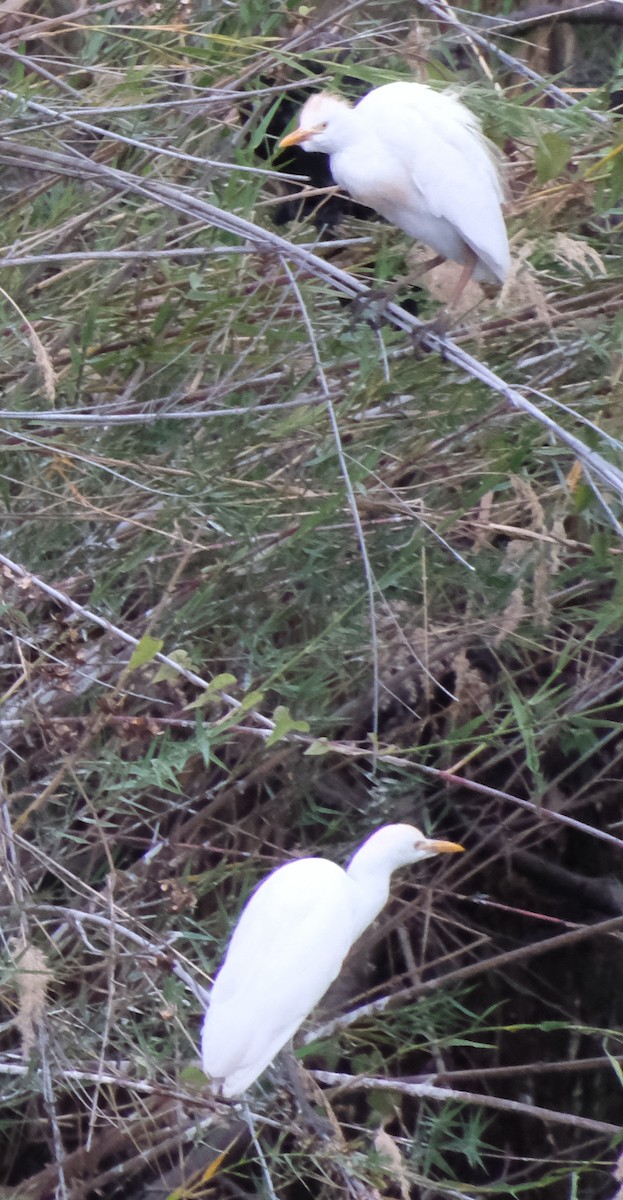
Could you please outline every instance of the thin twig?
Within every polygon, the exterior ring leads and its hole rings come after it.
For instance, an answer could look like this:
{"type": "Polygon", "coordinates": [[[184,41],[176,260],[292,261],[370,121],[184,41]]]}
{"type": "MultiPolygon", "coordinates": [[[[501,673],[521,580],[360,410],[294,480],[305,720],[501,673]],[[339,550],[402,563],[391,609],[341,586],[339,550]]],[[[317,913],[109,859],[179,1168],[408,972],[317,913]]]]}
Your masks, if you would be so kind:
{"type": "Polygon", "coordinates": [[[270,1200],[278,1200],[265,1156],[255,1129],[254,1119],[247,1101],[245,1100],[242,1106],[252,1142],[256,1152],[260,1164],[266,1187],[270,1200]]]}
{"type": "MultiPolygon", "coordinates": [[[[504,51],[492,41],[458,19],[449,4],[441,4],[434,0],[418,0],[419,3],[445,23],[450,25],[468,41],[473,42],[495,56],[507,67],[516,73],[536,84],[543,93],[550,96],[562,107],[572,107],[577,104],[576,100],[554,84],[550,83],[524,63],[504,51]]],[[[584,111],[597,123],[608,124],[610,120],[608,116],[583,106],[584,111]]]]}
{"type": "Polygon", "coordinates": [[[458,968],[443,976],[421,982],[399,992],[361,1006],[310,1031],[303,1039],[305,1044],[330,1036],[338,1030],[350,1027],[356,1021],[374,1016],[398,1006],[402,1007],[419,996],[431,993],[441,988],[448,988],[480,975],[494,972],[511,964],[526,962],[546,953],[569,947],[587,939],[612,933],[623,929],[623,915],[588,926],[582,926],[576,929],[495,955],[487,959],[458,968]]]}
{"type": "Polygon", "coordinates": [[[379,650],[375,602],[376,586],[366,544],[364,531],[347,465],[335,408],[332,400],[312,324],[304,301],[296,280],[287,262],[283,262],[290,281],[290,285],[297,299],[316,366],[316,374],[327,409],[350,512],[358,543],[364,572],[368,602],[368,613],[372,658],[372,701],[373,767],[378,740],[379,718],[380,676],[379,667],[379,650]]]}
{"type": "MultiPolygon", "coordinates": [[[[306,249],[256,225],[252,222],[211,204],[173,185],[152,180],[148,182],[134,175],[92,161],[82,156],[72,156],[28,148],[25,152],[31,166],[37,169],[49,169],[83,177],[89,175],[116,188],[121,187],[136,194],[161,203],[194,219],[203,219],[209,224],[240,237],[251,240],[258,248],[275,251],[283,261],[289,259],[326,281],[343,294],[353,297],[366,295],[370,289],[349,274],[306,249]]],[[[431,349],[442,351],[445,358],[504,398],[511,408],[532,417],[564,444],[607,486],[614,490],[623,503],[623,472],[551,418],[519,391],[497,374],[451,341],[428,333],[424,339],[431,349]]],[[[391,302],[386,305],[385,315],[396,327],[414,334],[423,324],[399,305],[391,302]]],[[[0,161],[13,161],[11,154],[5,158],[7,149],[16,153],[14,144],[3,139],[0,143],[0,161]]]]}
{"type": "MultiPolygon", "coordinates": [[[[115,625],[106,618],[73,600],[68,594],[51,586],[39,577],[29,573],[26,569],[6,556],[0,553],[0,563],[18,578],[27,580],[44,593],[86,620],[97,625],[113,636],[134,648],[139,645],[140,638],[135,637],[120,627],[115,625]]],[[[210,682],[179,663],[173,658],[158,651],[153,655],[154,659],[172,668],[180,675],[204,691],[210,687],[210,682]]],[[[275,723],[257,712],[257,719],[268,735],[274,728],[275,723]]],[[[218,692],[231,705],[235,711],[242,703],[224,692],[218,692]]]]}
{"type": "Polygon", "coordinates": [[[405,1095],[442,1102],[449,1101],[463,1103],[534,1118],[549,1123],[569,1126],[584,1131],[612,1136],[618,1140],[623,1138],[623,1130],[617,1125],[487,1094],[480,1094],[426,1084],[408,1083],[401,1079],[386,1079],[382,1077],[356,1076],[331,1071],[313,1070],[313,1077],[323,1083],[341,1090],[369,1090],[392,1091],[405,1095]]]}

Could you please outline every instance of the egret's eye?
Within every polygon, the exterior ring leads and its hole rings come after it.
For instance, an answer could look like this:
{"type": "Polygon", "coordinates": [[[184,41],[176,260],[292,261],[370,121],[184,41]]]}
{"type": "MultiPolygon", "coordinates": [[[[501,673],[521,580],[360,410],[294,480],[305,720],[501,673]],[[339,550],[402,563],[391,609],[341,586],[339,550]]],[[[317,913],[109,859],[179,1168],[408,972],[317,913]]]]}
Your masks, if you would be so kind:
{"type": "Polygon", "coordinates": [[[328,121],[325,120],[319,124],[317,128],[319,132],[322,131],[326,130],[328,126],[328,121]]]}

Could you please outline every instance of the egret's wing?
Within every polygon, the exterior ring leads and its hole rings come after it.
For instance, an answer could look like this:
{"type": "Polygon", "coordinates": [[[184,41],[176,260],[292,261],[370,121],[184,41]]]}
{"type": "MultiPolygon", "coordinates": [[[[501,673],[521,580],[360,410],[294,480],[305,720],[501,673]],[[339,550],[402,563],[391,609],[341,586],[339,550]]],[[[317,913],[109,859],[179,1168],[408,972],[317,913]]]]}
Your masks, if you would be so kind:
{"type": "Polygon", "coordinates": [[[390,155],[400,163],[400,176],[406,170],[416,190],[416,198],[433,216],[448,221],[497,277],[504,278],[509,264],[507,235],[500,207],[503,193],[494,150],[483,135],[476,117],[455,97],[433,92],[425,86],[413,83],[395,83],[371,92],[360,101],[355,110],[359,118],[368,124],[382,143],[386,155],[390,155]]]}
{"type": "Polygon", "coordinates": [[[261,987],[279,959],[306,947],[300,933],[304,925],[309,938],[323,929],[327,920],[333,921],[349,935],[351,926],[350,909],[340,913],[341,901],[348,888],[348,880],[342,868],[324,859],[303,859],[283,866],[264,880],[251,896],[241,914],[229,944],[224,962],[219,972],[212,991],[213,999],[228,1000],[243,980],[246,986],[261,987]]]}
{"type": "Polygon", "coordinates": [[[225,1094],[235,1094],[253,1081],[293,1034],[336,977],[353,940],[351,884],[343,870],[326,860],[309,859],[286,865],[269,877],[251,897],[236,927],[225,960],[214,985],[202,1035],[203,1066],[211,1076],[226,1079],[225,1094]]]}

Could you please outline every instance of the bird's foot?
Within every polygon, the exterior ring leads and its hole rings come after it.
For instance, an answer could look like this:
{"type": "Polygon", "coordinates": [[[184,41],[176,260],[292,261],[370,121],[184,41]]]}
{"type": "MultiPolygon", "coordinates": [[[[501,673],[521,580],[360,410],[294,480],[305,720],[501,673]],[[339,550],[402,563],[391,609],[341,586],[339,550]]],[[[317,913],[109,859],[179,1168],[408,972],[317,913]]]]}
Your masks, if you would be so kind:
{"type": "Polygon", "coordinates": [[[390,286],[386,288],[380,287],[369,288],[366,292],[355,297],[351,303],[351,315],[354,323],[363,319],[374,328],[380,327],[388,303],[395,299],[397,288],[390,286]]]}
{"type": "Polygon", "coordinates": [[[432,320],[421,323],[417,329],[412,332],[413,347],[417,357],[421,355],[423,351],[429,352],[436,348],[426,341],[429,335],[433,335],[439,339],[443,345],[439,348],[443,356],[445,339],[452,325],[452,316],[447,308],[443,308],[432,320]]]}

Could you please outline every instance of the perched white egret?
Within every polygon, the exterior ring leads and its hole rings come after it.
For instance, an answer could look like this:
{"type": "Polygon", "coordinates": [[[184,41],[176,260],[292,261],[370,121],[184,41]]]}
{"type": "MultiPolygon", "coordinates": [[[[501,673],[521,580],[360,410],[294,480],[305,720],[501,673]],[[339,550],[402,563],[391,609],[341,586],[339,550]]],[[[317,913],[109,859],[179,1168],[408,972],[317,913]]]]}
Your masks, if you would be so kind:
{"type": "Polygon", "coordinates": [[[229,1098],[245,1092],[291,1038],[337,976],[349,950],[388,900],[390,877],[397,868],[437,854],[463,851],[463,847],[453,842],[430,839],[410,824],[391,824],[373,833],[360,847],[344,870],[327,859],[308,857],[285,864],[270,874],[251,896],[243,910],[214,983],[202,1031],[202,1060],[205,1073],[220,1084],[222,1094],[229,1098]]]}
{"type": "Polygon", "coordinates": [[[477,117],[452,94],[437,92],[416,82],[395,82],[371,90],[355,106],[329,93],[311,95],[300,112],[298,129],[281,139],[280,148],[301,144],[304,150],[328,153],[333,178],[357,201],[371,208],[410,235],[435,250],[438,261],[448,258],[464,266],[449,308],[456,304],[469,279],[503,283],[510,263],[507,235],[501,208],[503,194],[497,162],[498,152],[483,134],[477,117]]]}

